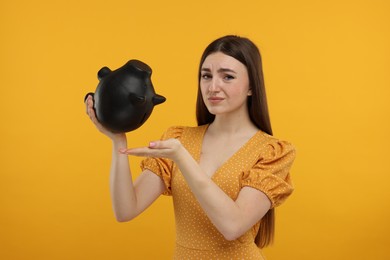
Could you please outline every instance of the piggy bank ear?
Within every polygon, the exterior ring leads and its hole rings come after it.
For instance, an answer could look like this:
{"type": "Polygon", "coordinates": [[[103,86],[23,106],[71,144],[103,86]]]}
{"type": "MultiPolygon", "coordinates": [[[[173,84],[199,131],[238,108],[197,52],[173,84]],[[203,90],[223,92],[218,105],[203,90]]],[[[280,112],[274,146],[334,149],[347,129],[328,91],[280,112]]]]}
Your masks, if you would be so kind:
{"type": "Polygon", "coordinates": [[[111,73],[111,71],[108,67],[104,67],[99,70],[97,76],[98,74],[98,79],[100,80],[104,78],[106,76],[111,73]]]}

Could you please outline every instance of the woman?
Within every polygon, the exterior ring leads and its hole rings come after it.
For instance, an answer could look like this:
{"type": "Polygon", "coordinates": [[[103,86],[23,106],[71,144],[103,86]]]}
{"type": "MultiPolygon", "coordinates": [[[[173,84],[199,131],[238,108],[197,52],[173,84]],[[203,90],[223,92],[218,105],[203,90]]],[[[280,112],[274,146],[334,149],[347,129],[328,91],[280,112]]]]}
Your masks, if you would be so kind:
{"type": "Polygon", "coordinates": [[[295,150],[292,145],[273,137],[269,118],[262,70],[261,57],[257,47],[247,38],[235,36],[225,36],[214,41],[206,49],[202,56],[199,69],[199,83],[197,103],[197,113],[198,127],[171,127],[166,131],[161,140],[150,142],[148,147],[128,149],[126,134],[113,134],[102,127],[94,115],[92,97],[87,98],[87,112],[97,128],[112,140],[113,148],[110,178],[113,208],[118,221],[128,221],[139,215],[161,194],[172,195],[174,204],[177,236],[174,259],[263,259],[260,249],[272,243],[274,228],[274,207],[280,205],[293,191],[289,171],[295,157],[295,150]],[[127,155],[142,156],[147,157],[142,163],[143,172],[133,184],[127,155]]]}

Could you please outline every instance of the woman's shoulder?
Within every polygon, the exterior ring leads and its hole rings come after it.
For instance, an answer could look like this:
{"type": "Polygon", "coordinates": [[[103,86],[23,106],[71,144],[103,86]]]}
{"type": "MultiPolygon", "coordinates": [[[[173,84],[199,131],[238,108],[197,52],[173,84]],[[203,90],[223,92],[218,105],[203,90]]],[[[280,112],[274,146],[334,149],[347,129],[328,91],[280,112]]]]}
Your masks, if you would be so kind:
{"type": "Polygon", "coordinates": [[[272,157],[279,154],[295,154],[295,150],[296,150],[295,146],[289,141],[270,135],[264,132],[260,131],[258,136],[260,136],[258,142],[262,145],[258,145],[262,148],[260,150],[263,155],[269,155],[265,157],[272,157]]]}
{"type": "Polygon", "coordinates": [[[265,143],[278,143],[280,142],[292,145],[293,144],[289,141],[282,138],[276,137],[278,136],[271,135],[263,131],[259,130],[258,134],[260,135],[260,140],[265,143]]]}

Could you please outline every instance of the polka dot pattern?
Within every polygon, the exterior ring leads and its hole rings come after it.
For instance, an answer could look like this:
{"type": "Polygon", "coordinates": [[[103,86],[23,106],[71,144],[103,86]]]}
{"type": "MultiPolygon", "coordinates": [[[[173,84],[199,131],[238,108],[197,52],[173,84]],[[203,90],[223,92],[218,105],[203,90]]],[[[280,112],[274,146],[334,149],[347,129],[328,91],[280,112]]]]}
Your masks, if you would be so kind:
{"type": "MultiPolygon", "coordinates": [[[[176,233],[176,243],[174,259],[264,259],[259,248],[255,245],[254,240],[259,227],[259,223],[239,238],[233,241],[227,241],[210,221],[195,198],[178,168],[171,160],[160,158],[147,158],[141,162],[141,168],[150,170],[162,178],[166,187],[165,195],[172,195],[175,213],[176,233]]],[[[218,169],[211,178],[226,194],[235,201],[242,187],[249,186],[264,192],[269,198],[273,207],[280,205],[292,192],[293,188],[289,172],[295,157],[295,148],[287,142],[280,141],[273,137],[259,131],[218,169]]],[[[170,127],[161,139],[178,138],[196,161],[200,162],[201,147],[203,138],[208,125],[197,127],[170,127]]]]}

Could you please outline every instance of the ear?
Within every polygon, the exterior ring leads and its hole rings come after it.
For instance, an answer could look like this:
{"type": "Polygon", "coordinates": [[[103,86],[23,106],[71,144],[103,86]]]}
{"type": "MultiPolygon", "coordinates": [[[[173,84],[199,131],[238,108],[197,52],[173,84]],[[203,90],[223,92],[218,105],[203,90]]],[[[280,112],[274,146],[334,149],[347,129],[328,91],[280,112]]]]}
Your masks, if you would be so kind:
{"type": "Polygon", "coordinates": [[[98,80],[100,80],[112,72],[111,71],[108,67],[104,67],[102,68],[98,71],[98,80]]]}
{"type": "Polygon", "coordinates": [[[253,90],[249,89],[247,94],[248,96],[252,96],[252,91],[253,90]]]}

